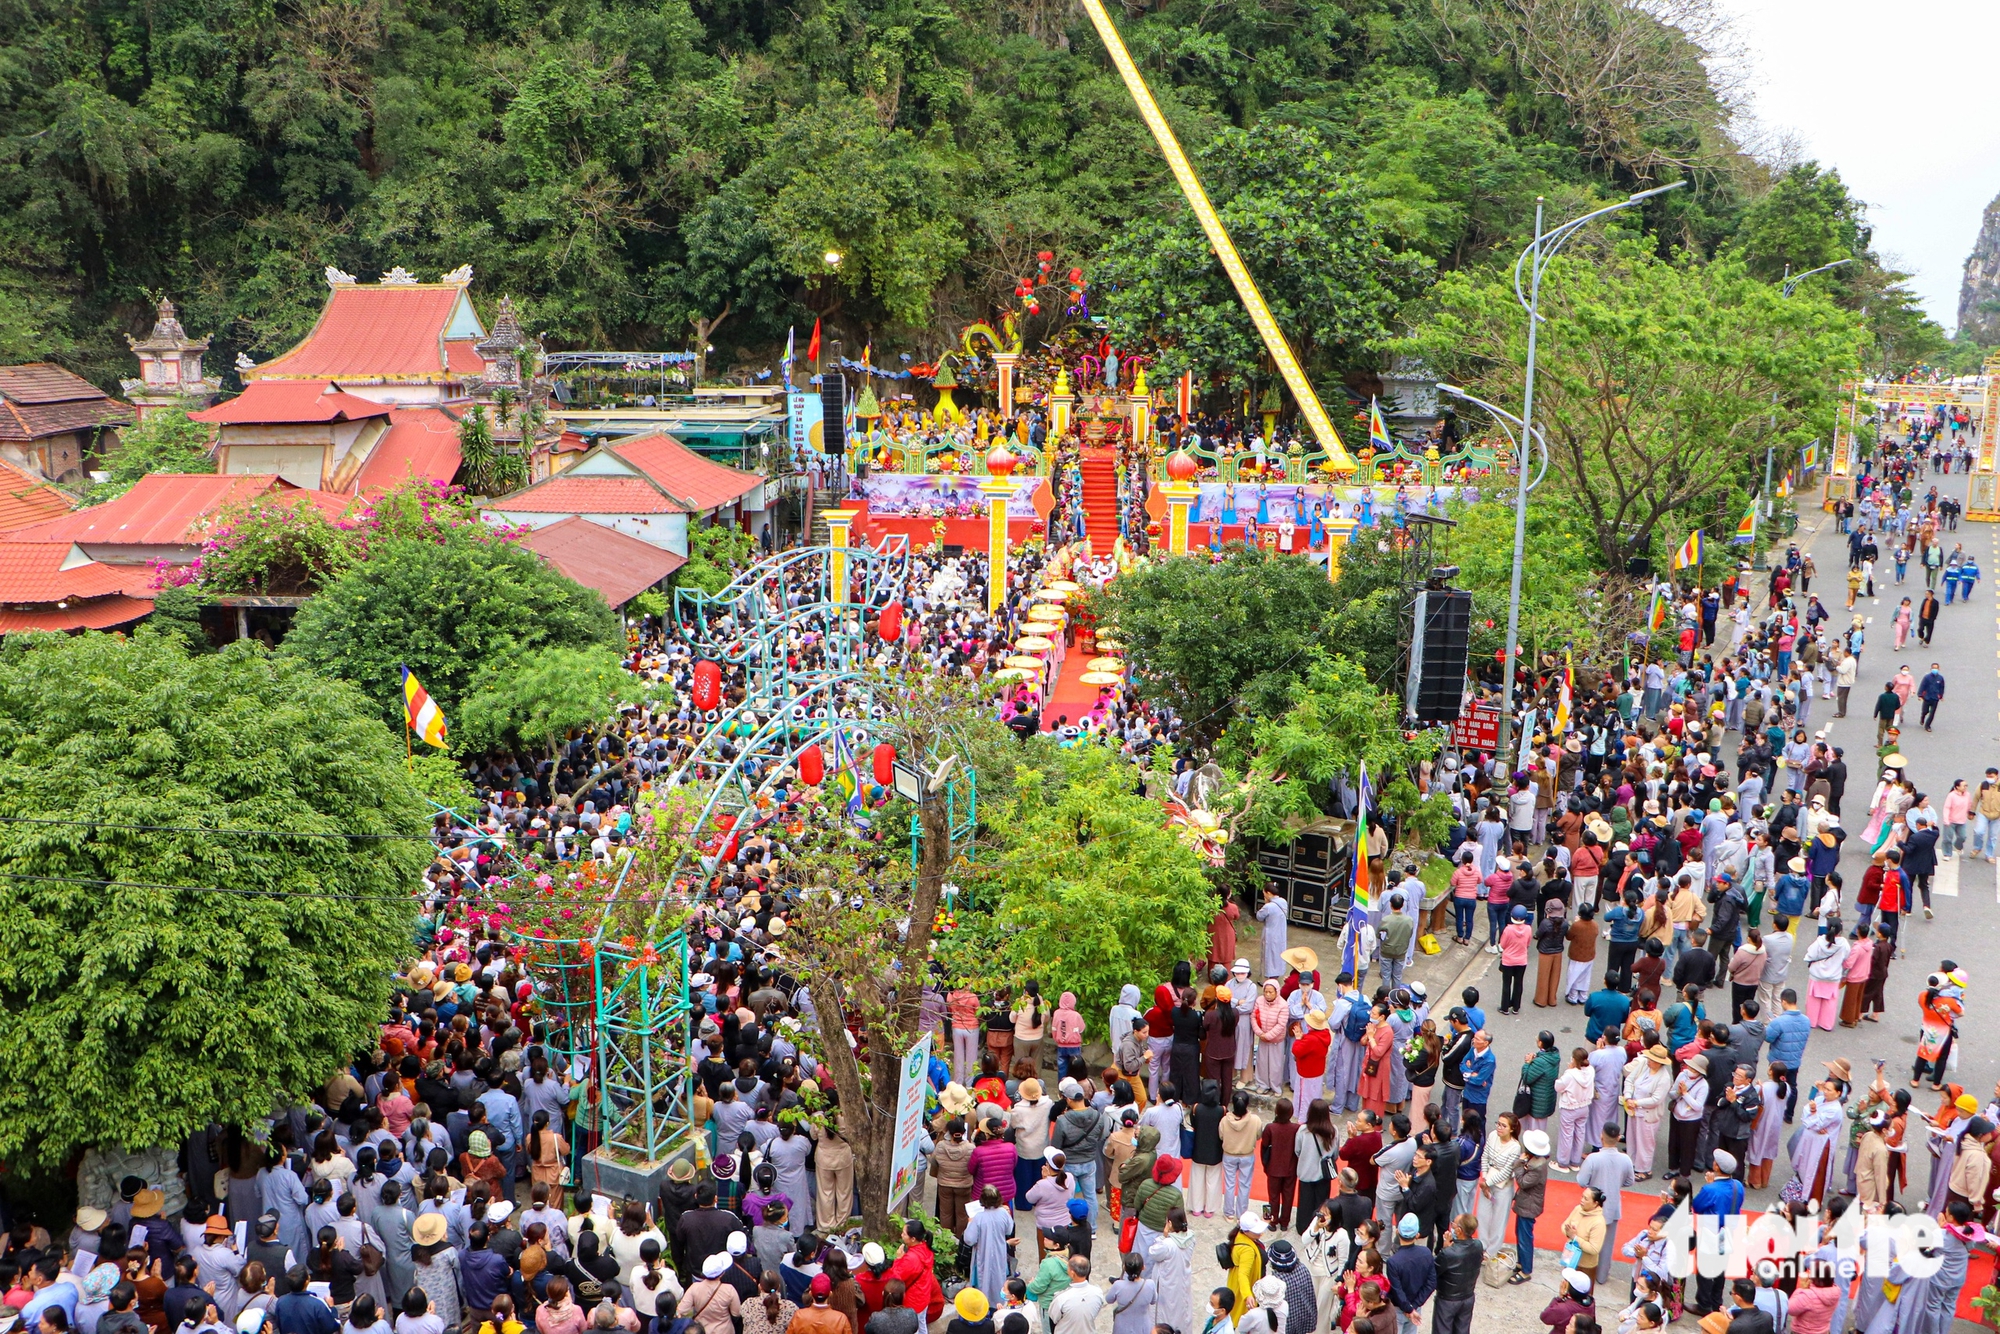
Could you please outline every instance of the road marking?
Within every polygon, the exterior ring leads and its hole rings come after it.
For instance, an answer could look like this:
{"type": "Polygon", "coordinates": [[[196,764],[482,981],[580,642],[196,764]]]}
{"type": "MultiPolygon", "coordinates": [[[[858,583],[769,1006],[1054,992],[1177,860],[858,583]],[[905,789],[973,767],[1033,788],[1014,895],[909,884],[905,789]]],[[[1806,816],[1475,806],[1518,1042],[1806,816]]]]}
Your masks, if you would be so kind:
{"type": "Polygon", "coordinates": [[[1939,861],[1932,885],[1934,895],[1946,897],[1958,897],[1960,893],[1960,860],[1955,857],[1939,861]]]}

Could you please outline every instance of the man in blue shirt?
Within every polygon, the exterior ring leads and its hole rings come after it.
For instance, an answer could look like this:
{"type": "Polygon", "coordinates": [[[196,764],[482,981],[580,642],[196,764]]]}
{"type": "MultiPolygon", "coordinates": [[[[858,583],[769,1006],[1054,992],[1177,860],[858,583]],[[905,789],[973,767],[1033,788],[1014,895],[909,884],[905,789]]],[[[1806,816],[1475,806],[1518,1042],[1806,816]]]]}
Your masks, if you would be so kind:
{"type": "Polygon", "coordinates": [[[1471,1051],[1462,1058],[1461,1066],[1464,1076],[1463,1102],[1466,1109],[1477,1112],[1484,1121],[1495,1077],[1496,1059],[1491,1050],[1491,1032],[1482,1027],[1474,1031],[1471,1051]]]}
{"type": "Polygon", "coordinates": [[[35,1334],[42,1311],[51,1307],[63,1309],[69,1327],[74,1327],[76,1309],[80,1299],[80,1289],[72,1277],[63,1271],[60,1254],[50,1253],[43,1256],[24,1278],[25,1284],[35,1292],[20,1313],[20,1328],[28,1334],[35,1334]]]}
{"type": "Polygon", "coordinates": [[[518,1168],[518,1150],[521,1144],[523,1131],[518,1100],[502,1088],[504,1077],[502,1071],[495,1067],[486,1077],[488,1087],[478,1100],[487,1110],[487,1129],[494,1153],[507,1166],[508,1172],[503,1184],[504,1197],[510,1197],[518,1168]]]}
{"type": "Polygon", "coordinates": [[[1630,1010],[1630,999],[1607,979],[1605,984],[1588,995],[1584,1006],[1587,1019],[1585,1037],[1587,1042],[1594,1044],[1600,1034],[1608,1030],[1617,1033],[1625,1022],[1630,1010]]]}
{"type": "Polygon", "coordinates": [[[1779,993],[1781,1011],[1766,1024],[1764,1040],[1768,1047],[1767,1057],[1770,1062],[1783,1064],[1792,1076],[1793,1091],[1785,1111],[1785,1120],[1788,1125],[1793,1121],[1797,1098],[1796,1088],[1811,1030],[1810,1021],[1799,1008],[1796,989],[1787,987],[1779,993]]]}
{"type": "MultiPolygon", "coordinates": [[[[1713,1155],[1711,1165],[1705,1176],[1705,1184],[1690,1200],[1690,1212],[1697,1218],[1705,1215],[1717,1219],[1717,1229],[1726,1228],[1726,1218],[1741,1213],[1745,1194],[1744,1184],[1732,1176],[1738,1167],[1734,1155],[1718,1149],[1713,1155]]],[[[1706,1315],[1721,1309],[1726,1278],[1720,1274],[1712,1278],[1697,1276],[1697,1296],[1692,1308],[1698,1315],[1706,1315]]]]}
{"type": "Polygon", "coordinates": [[[309,1292],[306,1287],[307,1271],[302,1264],[295,1267],[278,1281],[279,1290],[291,1289],[277,1299],[272,1309],[273,1322],[279,1334],[337,1334],[342,1322],[327,1302],[309,1292]]]}

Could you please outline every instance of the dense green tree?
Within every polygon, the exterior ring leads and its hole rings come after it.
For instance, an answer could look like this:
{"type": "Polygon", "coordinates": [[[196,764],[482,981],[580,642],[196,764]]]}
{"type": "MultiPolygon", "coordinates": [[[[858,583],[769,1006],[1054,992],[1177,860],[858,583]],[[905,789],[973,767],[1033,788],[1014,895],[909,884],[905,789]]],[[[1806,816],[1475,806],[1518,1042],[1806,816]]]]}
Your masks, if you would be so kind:
{"type": "Polygon", "coordinates": [[[253,1126],[286,1102],[297,1104],[371,1040],[416,919],[412,891],[430,857],[423,836],[430,811],[412,786],[398,740],[363,694],[246,642],[192,658],[177,637],[143,630],[132,636],[10,636],[0,656],[0,989],[0,1155],[53,1166],[89,1146],[173,1144],[210,1121],[253,1126]]]}
{"type": "Polygon", "coordinates": [[[1308,560],[1235,545],[1218,564],[1202,554],[1150,562],[1112,583],[1096,602],[1102,616],[1115,629],[1143,692],[1172,706],[1198,737],[1218,736],[1239,711],[1262,717],[1284,706],[1289,684],[1307,670],[1311,649],[1328,646],[1323,624],[1336,599],[1323,567],[1308,560]]]}
{"type": "MultiPolygon", "coordinates": [[[[1678,544],[1689,526],[1720,533],[1733,530],[1749,473],[1760,473],[1766,444],[1792,451],[1828,429],[1839,378],[1857,364],[1863,339],[1858,319],[1803,288],[1788,300],[1732,257],[1702,262],[1660,260],[1639,243],[1621,242],[1602,252],[1558,256],[1543,284],[1535,420],[1551,451],[1550,484],[1563,487],[1583,513],[1605,569],[1622,569],[1628,556],[1678,544]]],[[[1434,367],[1491,398],[1504,400],[1517,392],[1525,366],[1525,328],[1509,275],[1452,274],[1434,292],[1431,315],[1408,344],[1434,367]]]]}
{"type": "MultiPolygon", "coordinates": [[[[1420,254],[1392,252],[1368,217],[1368,201],[1358,180],[1343,171],[1327,142],[1312,130],[1262,122],[1249,131],[1224,131],[1196,156],[1206,190],[1277,320],[1302,362],[1324,374],[1385,333],[1401,299],[1417,290],[1430,265],[1420,254]]],[[[1162,217],[1137,220],[1110,241],[1094,272],[1115,339],[1130,346],[1148,337],[1163,345],[1162,365],[1242,387],[1262,354],[1259,337],[1192,212],[1183,206],[1162,217]]]]}
{"type": "MultiPolygon", "coordinates": [[[[1077,993],[1080,1011],[1095,1021],[1132,979],[1164,975],[1174,960],[1188,957],[1204,939],[1218,902],[1201,856],[1165,820],[1161,803],[1140,791],[1138,771],[1100,746],[1066,750],[1038,741],[1017,759],[1005,787],[981,789],[981,820],[992,841],[968,874],[981,907],[977,923],[966,913],[965,937],[940,943],[948,968],[987,987],[1016,985],[1025,977],[1042,978],[1048,1003],[1059,989],[1077,993]]],[[[1100,1028],[1086,1037],[1103,1040],[1100,1028]]]]}
{"type": "Polygon", "coordinates": [[[367,560],[345,571],[299,611],[283,650],[322,673],[356,684],[393,726],[402,727],[404,705],[399,669],[406,664],[448,714],[467,698],[485,667],[546,647],[577,648],[618,644],[617,622],[600,595],[559,573],[526,548],[471,527],[441,530],[433,541],[396,537],[372,549],[367,560]]]}
{"type": "Polygon", "coordinates": [[[544,647],[517,657],[490,663],[482,669],[458,709],[453,741],[467,750],[505,748],[554,754],[570,730],[597,727],[609,719],[619,704],[640,699],[640,679],[625,669],[618,651],[609,647],[544,647]]]}
{"type": "Polygon", "coordinates": [[[88,498],[93,504],[117,498],[147,473],[211,474],[216,468],[209,451],[214,439],[208,426],[189,420],[186,410],[170,408],[149,412],[143,421],[121,431],[118,445],[103,462],[102,470],[108,473],[106,480],[93,487],[88,498]]]}

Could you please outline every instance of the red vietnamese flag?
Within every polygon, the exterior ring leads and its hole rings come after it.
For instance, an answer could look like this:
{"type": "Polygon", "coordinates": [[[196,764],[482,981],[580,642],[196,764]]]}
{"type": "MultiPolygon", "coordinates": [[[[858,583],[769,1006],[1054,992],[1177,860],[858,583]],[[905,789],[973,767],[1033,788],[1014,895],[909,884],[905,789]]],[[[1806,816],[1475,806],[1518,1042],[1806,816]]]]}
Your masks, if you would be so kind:
{"type": "Polygon", "coordinates": [[[820,319],[816,317],[808,348],[807,357],[808,361],[817,364],[819,360],[821,351],[821,324],[820,319]]]}

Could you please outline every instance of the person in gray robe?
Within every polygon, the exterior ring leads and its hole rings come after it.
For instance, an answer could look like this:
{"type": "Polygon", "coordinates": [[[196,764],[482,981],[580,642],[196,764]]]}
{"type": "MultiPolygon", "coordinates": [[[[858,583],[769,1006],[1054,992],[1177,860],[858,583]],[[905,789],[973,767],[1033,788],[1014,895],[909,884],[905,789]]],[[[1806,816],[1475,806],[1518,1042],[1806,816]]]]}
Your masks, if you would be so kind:
{"type": "Polygon", "coordinates": [[[262,1210],[278,1217],[279,1237],[295,1257],[306,1256],[314,1247],[314,1240],[308,1230],[306,1222],[306,1211],[309,1201],[308,1194],[298,1174],[286,1160],[259,1173],[262,1210]]]}
{"type": "Polygon", "coordinates": [[[1963,1201],[1952,1201],[1940,1250],[1943,1265],[1929,1281],[1929,1291],[1911,1334],[1950,1334],[1954,1324],[1957,1298],[1966,1285],[1971,1245],[1988,1241],[1988,1233],[1974,1220],[1971,1206],[1963,1201]]]}
{"type": "Polygon", "coordinates": [[[1124,1258],[1124,1271],[1105,1291],[1106,1303],[1113,1313],[1111,1334],[1151,1334],[1155,1324],[1157,1286],[1155,1281],[1143,1276],[1142,1256],[1127,1254],[1124,1258]]]}
{"type": "Polygon", "coordinates": [[[382,1239],[384,1250],[384,1268],[389,1278],[389,1291],[396,1302],[414,1285],[413,1239],[411,1231],[415,1216],[401,1204],[401,1184],[385,1180],[375,1200],[361,1202],[369,1205],[365,1220],[382,1239]]]}
{"type": "MultiPolygon", "coordinates": [[[[1411,1085],[1402,1055],[1405,1045],[1418,1028],[1418,1023],[1412,1010],[1407,1008],[1392,1008],[1388,1020],[1393,1036],[1394,1044],[1387,1062],[1389,1066],[1392,1105],[1409,1101],[1411,1085]]],[[[1408,996],[1403,993],[1406,1006],[1408,996]]]]}
{"type": "Polygon", "coordinates": [[[807,1135],[797,1133],[792,1123],[779,1125],[777,1136],[768,1143],[765,1149],[766,1158],[777,1168],[777,1189],[796,1202],[786,1218],[793,1237],[801,1237],[813,1224],[813,1187],[805,1164],[812,1150],[812,1141],[807,1135]]]}
{"type": "MultiPolygon", "coordinates": [[[[1352,1006],[1366,1004],[1365,999],[1350,987],[1334,1001],[1329,1014],[1329,1029],[1334,1035],[1330,1055],[1326,1097],[1331,1111],[1341,1114],[1360,1110],[1358,1083],[1363,1064],[1364,1043],[1346,1037],[1347,1019],[1352,1006]]],[[[1303,1121],[1305,1109],[1294,1109],[1299,1120],[1303,1121]]]]}
{"type": "Polygon", "coordinates": [[[1151,1279],[1156,1286],[1154,1313],[1156,1323],[1190,1334],[1193,1329],[1192,1318],[1191,1281],[1193,1238],[1192,1232],[1174,1230],[1170,1215],[1169,1230],[1154,1241],[1147,1253],[1151,1279]]]}
{"type": "Polygon", "coordinates": [[[1899,1260],[1892,1264],[1888,1278],[1889,1283],[1901,1286],[1893,1303],[1883,1299],[1875,1310],[1868,1324],[1862,1327],[1862,1334],[1920,1334],[1922,1327],[1922,1315],[1928,1303],[1933,1279],[1912,1277],[1899,1260]]]}
{"type": "Polygon", "coordinates": [[[970,1282],[986,1296],[992,1308],[998,1309],[1005,1299],[1009,1265],[1007,1239],[1014,1231],[1013,1211],[1001,1202],[996,1188],[987,1187],[979,1204],[967,1206],[972,1215],[965,1228],[964,1243],[970,1250],[970,1282]]]}

